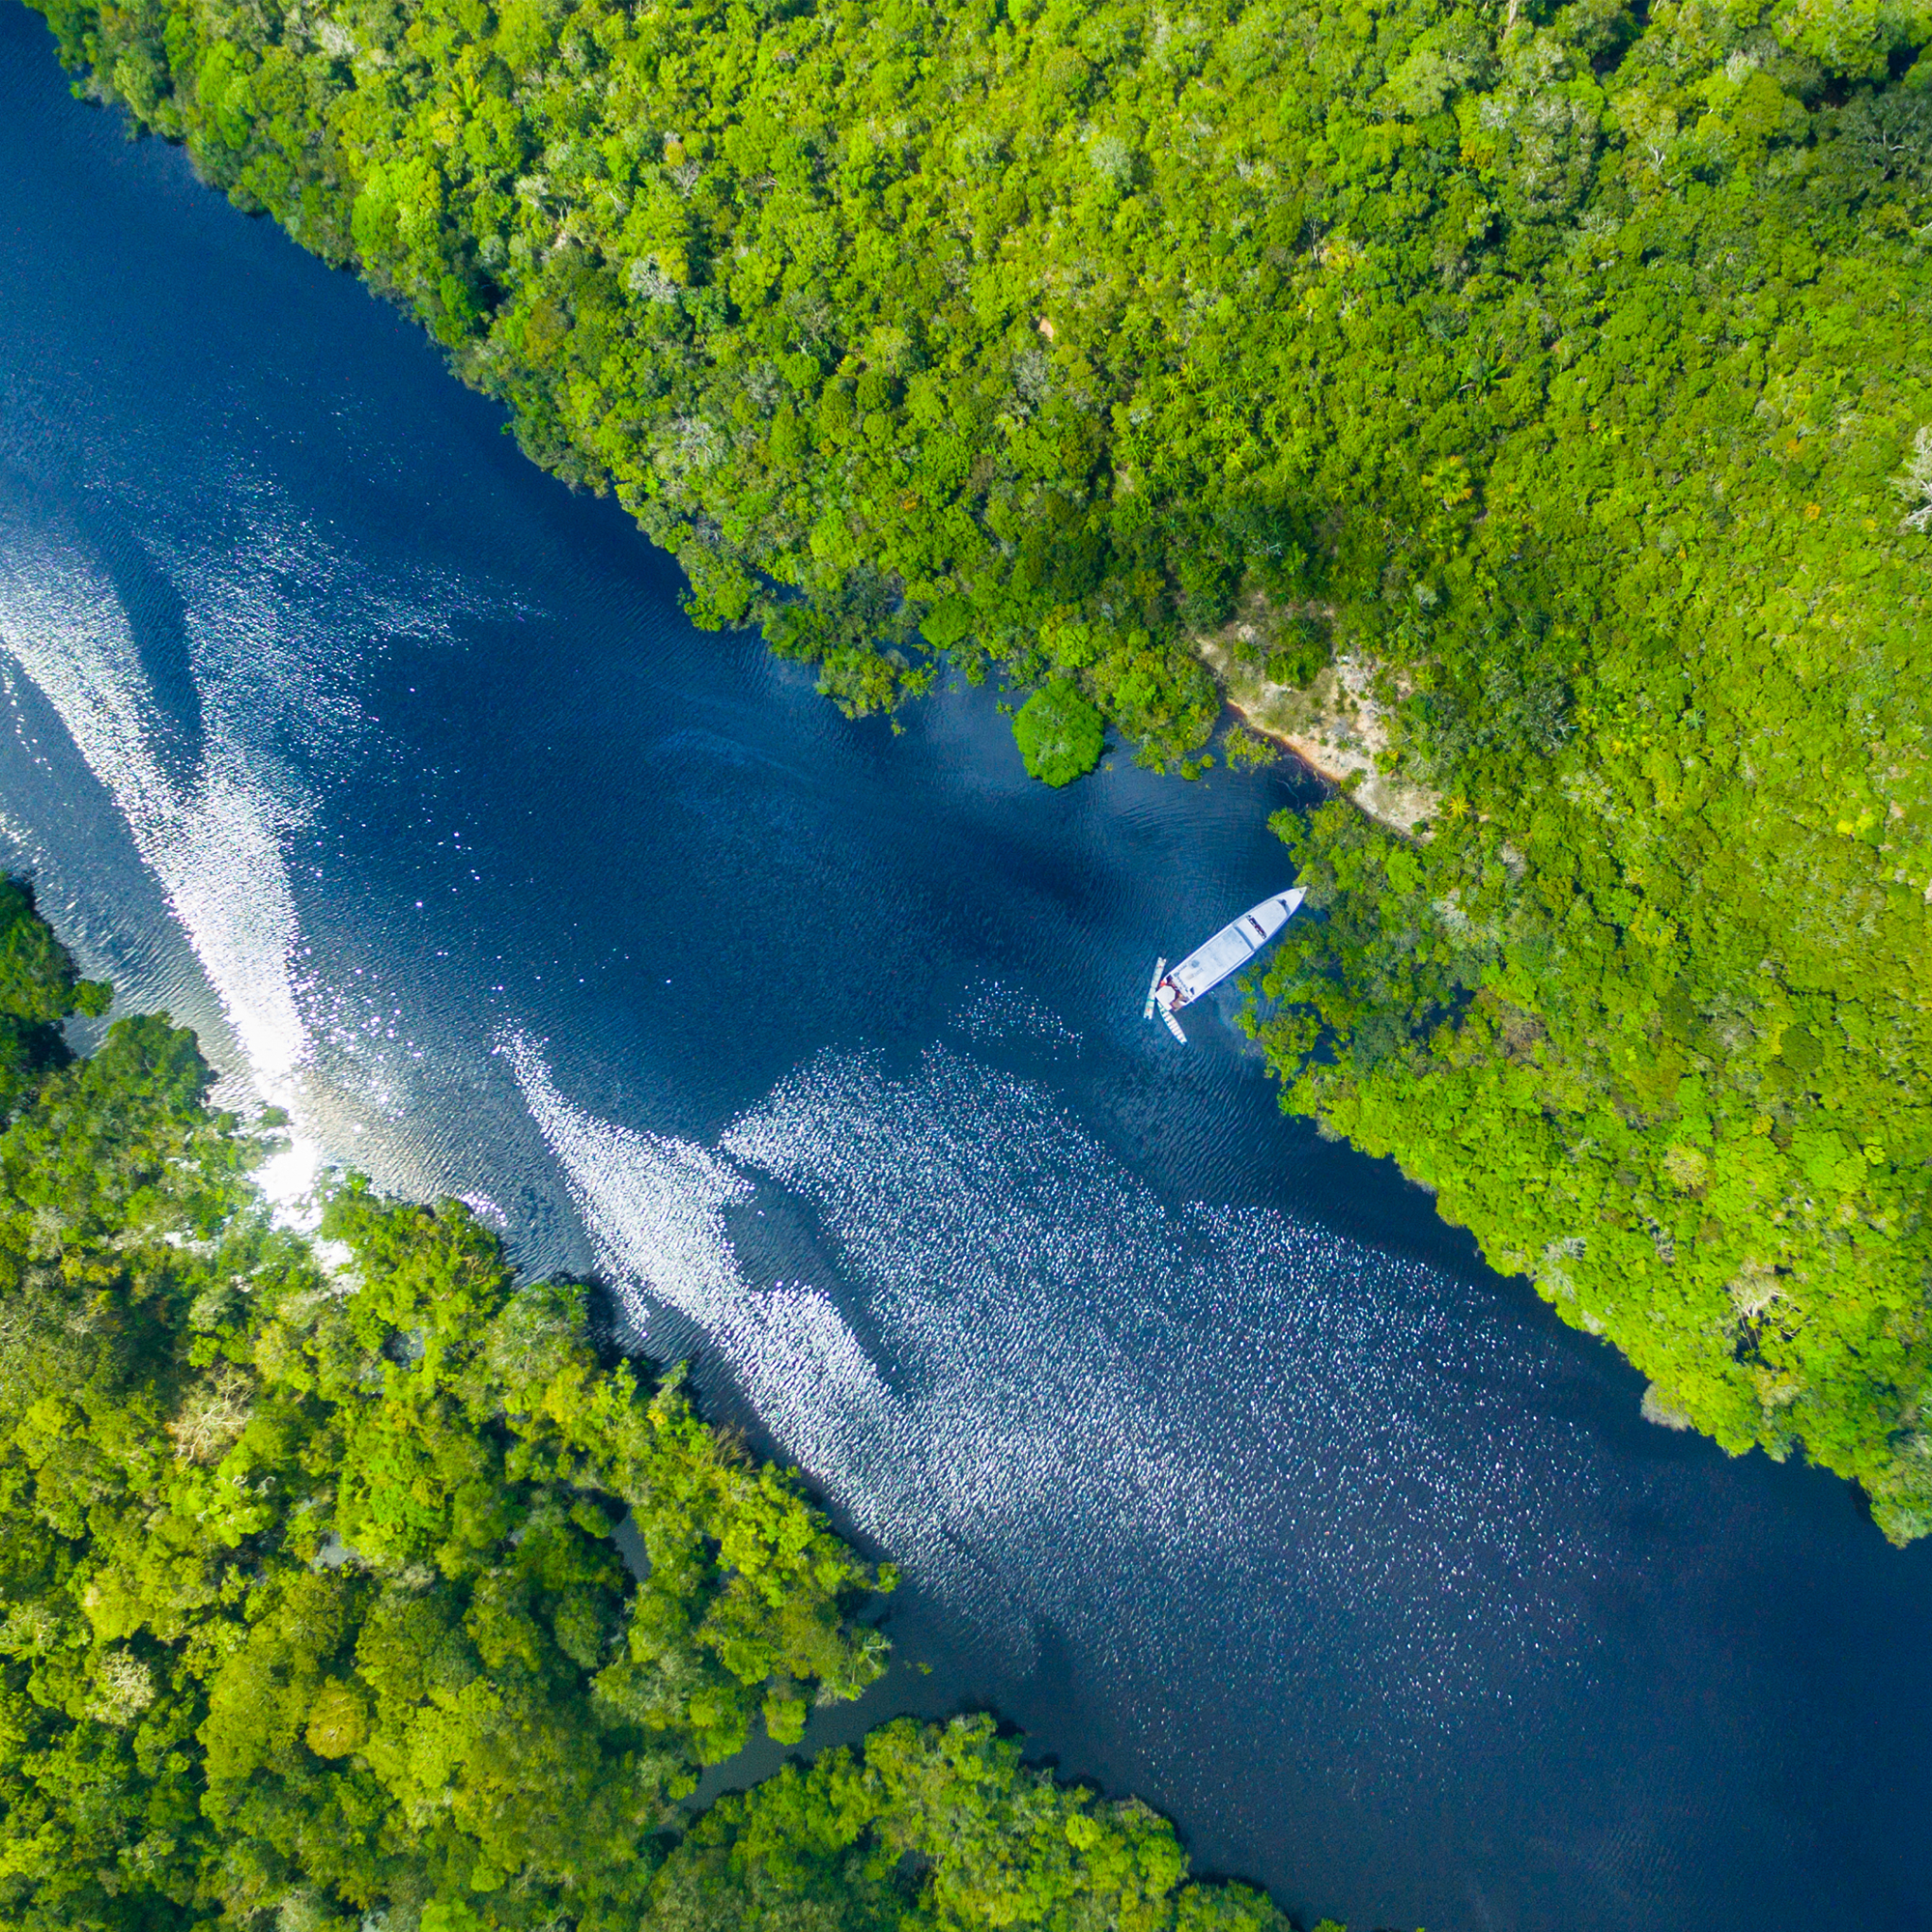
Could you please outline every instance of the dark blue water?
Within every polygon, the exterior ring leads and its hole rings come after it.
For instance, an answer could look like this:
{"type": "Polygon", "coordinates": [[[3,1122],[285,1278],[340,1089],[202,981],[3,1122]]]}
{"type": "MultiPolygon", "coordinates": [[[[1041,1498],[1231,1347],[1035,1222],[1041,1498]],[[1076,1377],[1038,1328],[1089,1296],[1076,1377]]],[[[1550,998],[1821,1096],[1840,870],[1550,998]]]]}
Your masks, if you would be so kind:
{"type": "Polygon", "coordinates": [[[655,1353],[695,1353],[709,1402],[803,1463],[848,1526],[907,1567],[890,1620],[903,1662],[862,1715],[992,1702],[1071,1773],[1142,1794],[1179,1818],[1202,1866],[1262,1879],[1296,1911],[1401,1926],[1750,1932],[1932,1923],[1931,1552],[1887,1549],[1841,1485],[1645,1426],[1635,1376],[1481,1264],[1396,1175],[1285,1121],[1224,1017],[1200,1011],[1185,1052],[1138,1018],[1149,968],[1287,878],[1265,813],[1307,797],[1282,774],[1184,785],[1116,767],[1059,796],[1025,782],[992,692],[945,694],[891,730],[845,721],[748,639],[695,635],[677,613],[674,576],[611,509],[543,479],[403,322],[196,185],[181,156],[68,99],[38,20],[5,7],[0,28],[0,832],[91,967],[198,1025],[235,1092],[289,1101],[312,1151],[363,1163],[391,1186],[467,1195],[538,1264],[602,1268],[655,1353]]]}

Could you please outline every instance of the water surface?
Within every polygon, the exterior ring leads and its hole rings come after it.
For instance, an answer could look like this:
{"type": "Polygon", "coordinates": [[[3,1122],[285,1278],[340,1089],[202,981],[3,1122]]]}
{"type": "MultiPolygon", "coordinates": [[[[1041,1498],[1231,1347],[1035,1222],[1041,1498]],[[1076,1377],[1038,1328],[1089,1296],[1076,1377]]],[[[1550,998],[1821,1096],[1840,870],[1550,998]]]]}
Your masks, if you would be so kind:
{"type": "Polygon", "coordinates": [[[654,1353],[694,1355],[708,1403],[805,1466],[848,1528],[906,1567],[889,1620],[903,1662],[864,1715],[992,1702],[1064,1767],[1172,1811],[1203,1866],[1258,1878],[1298,1912],[1405,1927],[1746,1932],[1927,1923],[1932,1554],[1888,1550],[1841,1485],[1644,1426],[1634,1374],[1481,1264],[1397,1175],[1286,1121],[1218,1002],[1182,1050],[1138,1018],[1149,969],[1288,878],[1265,814],[1314,796],[1284,772],[1185,785],[1115,764],[1061,795],[1027,783],[991,690],[948,692],[890,729],[848,723],[748,639],[696,635],[677,611],[675,572],[612,510],[538,474],[405,322],[196,185],[181,156],[68,99],[37,19],[0,8],[0,832],[93,970],[196,1025],[236,1091],[288,1097],[308,1139],[399,1188],[469,1198],[535,1265],[601,1268],[654,1353]]]}

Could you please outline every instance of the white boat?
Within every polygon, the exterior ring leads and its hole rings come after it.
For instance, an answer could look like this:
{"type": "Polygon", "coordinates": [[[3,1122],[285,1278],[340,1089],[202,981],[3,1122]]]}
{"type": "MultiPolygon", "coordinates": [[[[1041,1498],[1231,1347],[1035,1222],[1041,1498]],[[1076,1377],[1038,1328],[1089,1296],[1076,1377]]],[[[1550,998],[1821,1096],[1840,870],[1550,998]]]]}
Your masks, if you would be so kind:
{"type": "Polygon", "coordinates": [[[1170,1031],[1185,1044],[1185,1037],[1177,1017],[1178,1012],[1250,962],[1303,903],[1304,890],[1293,888],[1264,899],[1227,925],[1169,972],[1164,958],[1156,964],[1144,1015],[1151,1018],[1157,1009],[1170,1031]]]}

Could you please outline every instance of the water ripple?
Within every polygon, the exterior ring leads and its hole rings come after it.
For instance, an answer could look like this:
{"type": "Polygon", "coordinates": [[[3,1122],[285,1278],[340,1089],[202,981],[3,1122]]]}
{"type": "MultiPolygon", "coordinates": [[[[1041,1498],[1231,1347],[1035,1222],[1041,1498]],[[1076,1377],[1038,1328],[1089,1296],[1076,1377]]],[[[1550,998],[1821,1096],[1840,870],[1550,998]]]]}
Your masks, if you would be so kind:
{"type": "Polygon", "coordinates": [[[1546,1524],[1576,1520],[1551,1502],[1600,1489],[1605,1479],[1580,1433],[1525,1403],[1522,1339],[1458,1319],[1454,1283],[1279,1213],[1167,1205],[1030,1084],[934,1045],[909,1079],[890,1079],[865,1055],[827,1053],[796,1071],[706,1148],[594,1118],[560,1095],[535,1044],[516,1036],[506,1045],[534,1118],[566,1175],[600,1259],[646,1324],[668,1308],[695,1322],[776,1436],[923,1587],[973,1620],[1007,1672],[1028,1668],[1044,1622],[1095,1666],[1151,1679],[1185,1668],[1206,1610],[1230,1650],[1273,1684],[1318,1679],[1348,1686],[1344,1728],[1392,1750],[1521,1689],[1526,1671],[1572,1654],[1590,1550],[1546,1524]],[[771,1187],[826,1243],[820,1280],[780,1279],[759,1264],[766,1244],[753,1205],[771,1187]]]}

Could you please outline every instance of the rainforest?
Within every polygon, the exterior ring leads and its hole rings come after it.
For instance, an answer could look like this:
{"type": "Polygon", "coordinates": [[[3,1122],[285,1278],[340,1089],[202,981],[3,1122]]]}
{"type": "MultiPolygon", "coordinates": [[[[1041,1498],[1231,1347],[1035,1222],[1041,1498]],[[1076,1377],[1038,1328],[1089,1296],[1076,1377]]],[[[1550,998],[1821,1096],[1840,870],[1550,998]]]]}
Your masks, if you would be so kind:
{"type": "Polygon", "coordinates": [[[1932,1530],[1932,1179],[1926,569],[1932,535],[1932,384],[1921,321],[1932,301],[1932,13],[1916,0],[1351,6],[1326,3],[846,5],[429,0],[424,5],[48,0],[45,11],[80,89],[188,149],[204,178],[412,310],[465,379],[506,403],[526,451],[574,484],[610,490],[683,565],[700,622],[755,625],[853,715],[895,708],[951,668],[1031,692],[1021,742],[1038,776],[1068,781],[1097,757],[1094,722],[1151,764],[1197,777],[1216,758],[1217,657],[1278,688],[1333,692],[1415,812],[1375,821],[1344,799],[1280,825],[1321,917],[1293,926],[1248,1014],[1293,1109],[1400,1165],[1488,1255],[1644,1371],[1650,1418],[1853,1478],[1894,1542],[1932,1530]]]}

